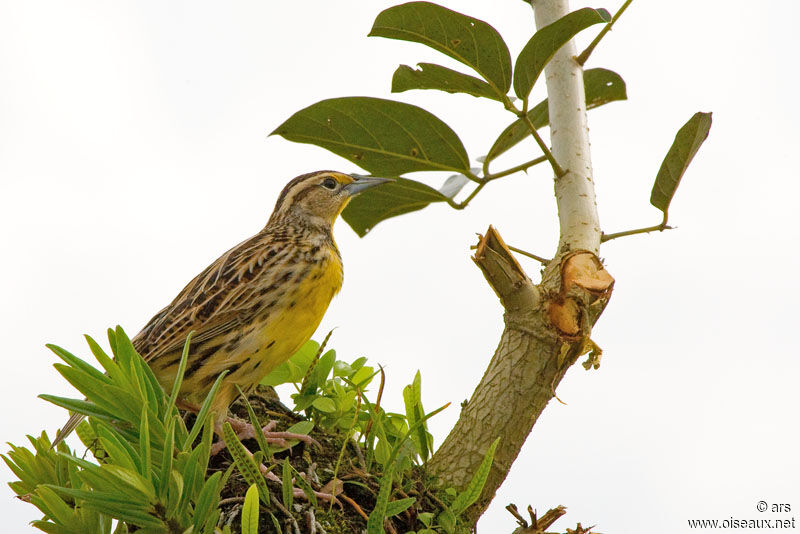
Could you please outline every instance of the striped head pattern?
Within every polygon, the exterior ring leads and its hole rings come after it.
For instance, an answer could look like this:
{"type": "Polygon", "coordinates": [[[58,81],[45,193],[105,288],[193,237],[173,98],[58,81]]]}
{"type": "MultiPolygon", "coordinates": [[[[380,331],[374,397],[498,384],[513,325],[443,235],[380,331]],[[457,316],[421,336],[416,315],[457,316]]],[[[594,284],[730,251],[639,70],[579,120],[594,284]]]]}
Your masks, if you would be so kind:
{"type": "Polygon", "coordinates": [[[383,178],[353,176],[333,171],[318,171],[296,177],[286,185],[279,196],[268,225],[277,224],[281,221],[301,221],[310,226],[330,228],[338,216],[344,209],[353,196],[370,187],[391,181],[383,178]]]}

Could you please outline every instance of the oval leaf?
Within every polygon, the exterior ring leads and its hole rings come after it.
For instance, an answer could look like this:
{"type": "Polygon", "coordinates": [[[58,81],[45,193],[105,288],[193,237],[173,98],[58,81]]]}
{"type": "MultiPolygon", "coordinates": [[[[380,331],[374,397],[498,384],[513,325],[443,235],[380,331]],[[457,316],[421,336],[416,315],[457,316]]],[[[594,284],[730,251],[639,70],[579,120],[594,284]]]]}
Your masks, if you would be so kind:
{"type": "Polygon", "coordinates": [[[660,167],[651,194],[650,203],[664,213],[664,222],[666,222],[668,209],[672,199],[683,175],[700,147],[707,137],[712,123],[712,113],[697,112],[677,133],[675,139],[660,167]]]}
{"type": "Polygon", "coordinates": [[[247,490],[241,514],[241,527],[242,534],[258,534],[259,510],[259,496],[256,484],[252,484],[247,490]]]}
{"type": "MultiPolygon", "coordinates": [[[[627,99],[625,82],[617,73],[607,69],[596,68],[583,71],[583,75],[587,110],[595,108],[614,101],[627,99]]],[[[492,160],[531,135],[526,124],[521,119],[517,119],[501,133],[488,153],[486,159],[492,160]]],[[[528,117],[537,129],[547,126],[549,122],[548,100],[546,99],[529,110],[528,117]]]]}
{"type": "Polygon", "coordinates": [[[521,51],[516,61],[514,72],[514,90],[518,97],[526,99],[535,83],[545,66],[559,49],[583,29],[598,23],[609,22],[611,18],[610,14],[604,9],[583,8],[568,14],[549,25],[537,31],[521,51]]]}
{"type": "Polygon", "coordinates": [[[325,413],[332,413],[337,410],[335,402],[331,398],[325,397],[318,397],[312,402],[312,406],[318,410],[325,413]]]}
{"type": "Polygon", "coordinates": [[[413,89],[432,89],[444,91],[451,93],[466,93],[476,97],[483,97],[499,101],[501,98],[489,84],[479,79],[436,64],[424,63],[418,63],[419,69],[414,69],[406,65],[399,66],[392,77],[392,92],[402,92],[413,89]]]}
{"type": "Polygon", "coordinates": [[[406,172],[426,170],[450,170],[463,171],[469,169],[469,159],[462,143],[453,130],[437,117],[422,108],[401,102],[369,97],[344,97],[321,101],[297,112],[270,134],[279,134],[290,141],[314,144],[336,153],[368,171],[378,175],[395,176],[406,172]]]}
{"type": "Polygon", "coordinates": [[[389,218],[424,208],[433,202],[440,202],[448,200],[442,193],[422,183],[403,178],[399,178],[393,182],[367,190],[353,199],[342,213],[342,217],[360,237],[364,236],[378,223],[389,218]]]}
{"type": "Polygon", "coordinates": [[[511,81],[511,60],[507,45],[497,31],[487,23],[429,2],[411,2],[386,9],[377,16],[369,35],[409,41],[424,44],[451,57],[475,70],[490,84],[499,96],[505,95],[509,90],[511,81]]]}

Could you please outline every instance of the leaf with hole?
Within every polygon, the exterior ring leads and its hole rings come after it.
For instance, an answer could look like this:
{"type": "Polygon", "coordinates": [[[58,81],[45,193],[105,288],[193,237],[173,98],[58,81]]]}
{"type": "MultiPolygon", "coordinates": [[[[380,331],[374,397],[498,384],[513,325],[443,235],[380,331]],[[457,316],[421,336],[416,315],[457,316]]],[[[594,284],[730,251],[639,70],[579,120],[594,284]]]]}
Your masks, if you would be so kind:
{"type": "Polygon", "coordinates": [[[482,21],[429,2],[410,2],[400,5],[391,7],[381,12],[377,17],[369,35],[415,42],[426,45],[474,69],[501,95],[507,94],[511,81],[511,60],[507,46],[498,32],[490,25],[482,21]]]}
{"type": "Polygon", "coordinates": [[[362,168],[377,175],[396,176],[406,172],[432,170],[465,171],[469,169],[469,159],[461,141],[452,129],[431,113],[419,107],[397,101],[368,97],[345,97],[323,100],[297,112],[272,132],[291,141],[317,145],[345,158],[362,168]]]}
{"type": "Polygon", "coordinates": [[[708,136],[712,122],[712,113],[697,112],[677,133],[675,139],[660,167],[651,194],[650,203],[664,213],[663,220],[666,224],[670,204],[682,177],[700,147],[708,136]]]}
{"type": "Polygon", "coordinates": [[[482,80],[439,65],[427,63],[418,63],[419,70],[405,65],[400,65],[393,75],[391,91],[395,93],[416,89],[430,89],[444,91],[450,93],[465,93],[477,97],[483,97],[499,101],[503,100],[489,84],[482,80]]]}
{"type": "MultiPolygon", "coordinates": [[[[617,73],[607,69],[599,68],[585,70],[583,74],[587,110],[595,108],[611,102],[627,99],[625,82],[617,73]]],[[[531,135],[527,125],[521,119],[517,119],[500,134],[485,159],[491,161],[531,135]]],[[[549,125],[548,99],[545,99],[529,110],[527,115],[536,129],[542,128],[549,125]]]]}
{"type": "Polygon", "coordinates": [[[555,53],[579,32],[594,24],[610,22],[611,18],[610,14],[604,9],[583,8],[570,13],[537,31],[524,47],[516,60],[513,83],[515,92],[519,98],[526,99],[539,76],[555,53]]]}

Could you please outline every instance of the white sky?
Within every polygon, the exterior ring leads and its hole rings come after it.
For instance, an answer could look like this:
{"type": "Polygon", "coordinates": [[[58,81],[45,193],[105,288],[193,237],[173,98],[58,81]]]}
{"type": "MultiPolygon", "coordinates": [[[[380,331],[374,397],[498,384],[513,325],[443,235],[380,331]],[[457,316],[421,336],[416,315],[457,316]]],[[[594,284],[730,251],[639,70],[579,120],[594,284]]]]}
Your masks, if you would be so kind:
{"type": "MultiPolygon", "coordinates": [[[[563,503],[570,511],[557,527],[597,524],[601,533],[688,533],[687,518],[758,519],[800,516],[797,329],[799,288],[797,129],[798,3],[774,0],[761,6],[739,1],[639,2],[634,3],[588,64],[613,69],[627,80],[629,100],[590,112],[590,121],[600,217],[607,233],[657,223],[661,214],[647,203],[654,175],[677,129],[696,111],[714,111],[714,126],[678,191],[669,219],[679,230],[609,242],[601,252],[617,281],[613,298],[592,336],[606,352],[599,372],[571,369],[557,393],[567,404],[549,405],[480,526],[482,532],[510,533],[516,524],[503,508],[509,502],[544,510],[563,503]],[[793,513],[772,516],[755,511],[757,501],[792,504],[793,513]]],[[[26,433],[55,432],[66,413],[36,398],[37,393],[74,394],[51,366],[57,359],[43,346],[51,341],[88,358],[82,333],[103,339],[106,327],[122,324],[132,336],[196,274],[223,251],[262,228],[285,181],[317,168],[357,171],[355,166],[317,147],[265,136],[295,111],[324,98],[352,95],[387,96],[396,64],[425,61],[457,65],[420,45],[365,37],[376,14],[394,2],[356,0],[332,2],[0,2],[0,335],[6,367],[0,381],[4,441],[22,444],[26,433]]],[[[469,257],[477,233],[494,223],[508,243],[548,256],[557,242],[551,174],[543,167],[490,185],[463,213],[440,205],[380,224],[362,241],[342,222],[335,232],[345,260],[345,284],[319,329],[338,327],[330,343],[347,360],[363,355],[388,367],[387,405],[401,409],[401,388],[422,370],[424,403],[429,410],[451,400],[454,405],[429,423],[439,444],[489,361],[502,329],[501,307],[469,257]]],[[[481,156],[511,119],[498,104],[465,96],[415,92],[394,96],[435,112],[460,134],[472,159],[481,156]]],[[[490,22],[503,34],[514,58],[530,35],[533,16],[521,1],[491,2],[450,0],[445,5],[490,22]]],[[[7,531],[22,532],[37,510],[13,499],[9,489],[0,490],[0,514],[7,531]]],[[[495,171],[534,157],[533,148],[521,148],[494,166],[495,171]]],[[[524,262],[534,278],[539,266],[524,262]]]]}

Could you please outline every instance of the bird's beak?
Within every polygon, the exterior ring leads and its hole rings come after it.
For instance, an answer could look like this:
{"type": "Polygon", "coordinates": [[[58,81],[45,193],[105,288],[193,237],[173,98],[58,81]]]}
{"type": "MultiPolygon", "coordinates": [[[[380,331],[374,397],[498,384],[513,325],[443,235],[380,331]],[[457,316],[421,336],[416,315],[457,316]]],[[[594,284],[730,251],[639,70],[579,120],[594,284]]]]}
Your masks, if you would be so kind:
{"type": "Polygon", "coordinates": [[[345,189],[349,196],[354,196],[369,188],[394,181],[393,179],[366,176],[354,175],[350,175],[354,180],[352,183],[345,185],[343,189],[345,189]]]}

